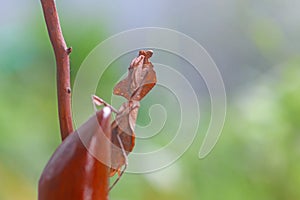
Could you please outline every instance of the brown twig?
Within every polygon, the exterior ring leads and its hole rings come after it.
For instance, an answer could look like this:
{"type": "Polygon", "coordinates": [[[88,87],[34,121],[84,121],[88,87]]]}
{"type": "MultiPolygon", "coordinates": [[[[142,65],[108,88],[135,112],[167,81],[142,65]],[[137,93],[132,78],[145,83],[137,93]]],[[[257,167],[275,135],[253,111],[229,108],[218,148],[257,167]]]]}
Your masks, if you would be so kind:
{"type": "Polygon", "coordinates": [[[108,163],[110,163],[111,154],[110,143],[104,142],[108,140],[100,139],[99,138],[103,132],[107,138],[111,138],[110,119],[111,112],[109,108],[105,108],[97,113],[92,119],[96,117],[100,127],[95,130],[95,120],[89,119],[86,124],[81,130],[85,136],[91,135],[90,141],[97,139],[96,145],[93,142],[83,145],[82,138],[79,138],[79,130],[72,134],[73,128],[71,104],[70,69],[69,55],[73,48],[67,48],[61,29],[57,12],[54,0],[41,0],[41,2],[50,39],[55,54],[57,70],[57,84],[58,106],[60,126],[61,136],[63,141],[69,134],[71,134],[58,148],[48,163],[44,170],[39,182],[39,200],[50,200],[55,199],[59,200],[68,199],[92,199],[107,200],[109,188],[109,167],[92,156],[90,151],[97,152],[106,157],[108,163]],[[77,172],[78,174],[74,176],[77,172]]]}
{"type": "Polygon", "coordinates": [[[71,107],[71,98],[70,75],[70,68],[69,55],[73,49],[67,48],[66,43],[62,34],[59,19],[56,8],[54,0],[41,0],[42,8],[43,8],[44,16],[46,22],[49,35],[53,48],[55,54],[57,70],[57,84],[58,106],[59,116],[60,128],[62,140],[64,140],[67,136],[73,132],[73,127],[71,107]]]}

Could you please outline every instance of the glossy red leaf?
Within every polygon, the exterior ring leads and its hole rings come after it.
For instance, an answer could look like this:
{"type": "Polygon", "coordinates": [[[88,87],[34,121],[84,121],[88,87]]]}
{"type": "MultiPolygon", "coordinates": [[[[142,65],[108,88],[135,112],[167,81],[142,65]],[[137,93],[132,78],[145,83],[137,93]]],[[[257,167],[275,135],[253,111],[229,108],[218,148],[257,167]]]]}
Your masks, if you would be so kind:
{"type": "Polygon", "coordinates": [[[76,200],[86,200],[95,199],[104,200],[108,198],[109,179],[108,181],[111,146],[110,141],[111,134],[110,123],[110,109],[106,107],[103,110],[99,111],[85,123],[76,131],[67,137],[56,150],[49,161],[42,174],[39,183],[39,192],[38,196],[39,200],[65,200],[69,199],[76,200]]]}

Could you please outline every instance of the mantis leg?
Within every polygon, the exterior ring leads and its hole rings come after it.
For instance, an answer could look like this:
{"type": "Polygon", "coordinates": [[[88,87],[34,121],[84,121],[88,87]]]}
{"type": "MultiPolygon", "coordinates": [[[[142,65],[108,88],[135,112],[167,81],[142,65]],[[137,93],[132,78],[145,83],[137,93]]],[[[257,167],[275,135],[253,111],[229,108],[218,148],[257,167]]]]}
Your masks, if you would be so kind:
{"type": "Polygon", "coordinates": [[[110,187],[109,190],[110,191],[117,183],[118,182],[125,171],[128,165],[128,158],[125,151],[123,144],[118,134],[117,137],[117,138],[122,150],[122,151],[125,161],[124,167],[121,172],[119,170],[118,173],[118,177],[110,187]]]}
{"type": "Polygon", "coordinates": [[[95,111],[97,111],[97,110],[96,106],[100,106],[103,105],[109,107],[114,113],[118,113],[118,111],[112,106],[99,97],[95,95],[92,95],[92,100],[95,111]]]}

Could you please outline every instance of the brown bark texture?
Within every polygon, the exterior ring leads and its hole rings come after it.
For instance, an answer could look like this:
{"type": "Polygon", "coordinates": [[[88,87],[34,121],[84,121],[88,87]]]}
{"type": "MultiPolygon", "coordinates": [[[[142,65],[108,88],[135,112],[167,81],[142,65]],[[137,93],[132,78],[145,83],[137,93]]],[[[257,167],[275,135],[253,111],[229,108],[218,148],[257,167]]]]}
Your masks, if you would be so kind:
{"type": "Polygon", "coordinates": [[[71,52],[71,48],[67,48],[67,46],[62,33],[56,7],[54,0],[41,0],[44,16],[46,23],[48,32],[50,39],[54,52],[56,61],[57,77],[57,86],[58,106],[61,137],[63,141],[67,136],[73,132],[73,126],[71,106],[71,98],[70,75],[70,66],[69,55],[71,52]]]}

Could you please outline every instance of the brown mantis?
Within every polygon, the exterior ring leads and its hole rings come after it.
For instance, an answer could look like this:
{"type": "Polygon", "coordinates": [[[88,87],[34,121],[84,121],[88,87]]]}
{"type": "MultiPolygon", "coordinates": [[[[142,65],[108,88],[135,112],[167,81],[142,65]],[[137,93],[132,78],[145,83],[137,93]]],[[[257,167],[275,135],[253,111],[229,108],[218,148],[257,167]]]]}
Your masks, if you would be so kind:
{"type": "Polygon", "coordinates": [[[92,96],[92,100],[95,107],[102,105],[109,107],[116,115],[115,120],[111,124],[111,132],[112,130],[111,139],[111,155],[110,178],[118,172],[118,177],[109,189],[110,190],[114,187],[119,180],[126,169],[128,164],[128,160],[127,155],[133,150],[135,143],[135,135],[134,131],[139,107],[140,107],[140,100],[145,97],[148,93],[155,85],[157,81],[155,72],[152,64],[149,60],[153,53],[150,49],[146,51],[141,50],[138,57],[132,60],[129,68],[127,77],[119,82],[114,88],[113,94],[125,97],[128,100],[122,104],[119,110],[117,110],[100,98],[94,95],[92,96]],[[124,166],[122,170],[120,169],[124,166]]]}

